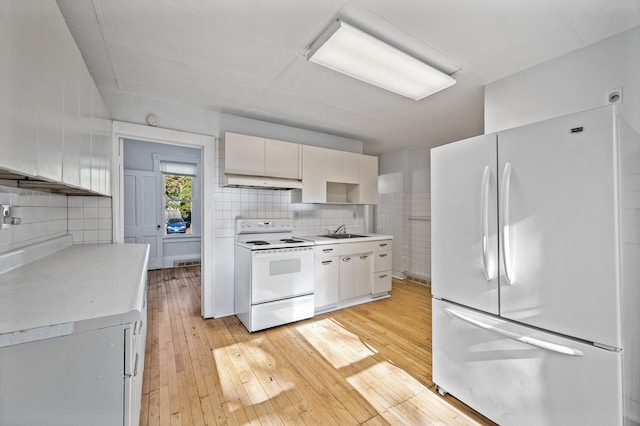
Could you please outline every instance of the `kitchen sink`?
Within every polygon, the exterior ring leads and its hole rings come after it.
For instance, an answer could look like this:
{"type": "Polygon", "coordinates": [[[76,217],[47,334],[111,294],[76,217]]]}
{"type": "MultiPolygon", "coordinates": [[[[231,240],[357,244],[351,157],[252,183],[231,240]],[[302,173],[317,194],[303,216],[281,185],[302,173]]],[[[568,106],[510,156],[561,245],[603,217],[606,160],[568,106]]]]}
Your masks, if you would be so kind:
{"type": "Polygon", "coordinates": [[[362,235],[343,233],[345,234],[340,233],[338,234],[331,234],[319,235],[322,237],[337,239],[362,238],[367,236],[362,235]]]}

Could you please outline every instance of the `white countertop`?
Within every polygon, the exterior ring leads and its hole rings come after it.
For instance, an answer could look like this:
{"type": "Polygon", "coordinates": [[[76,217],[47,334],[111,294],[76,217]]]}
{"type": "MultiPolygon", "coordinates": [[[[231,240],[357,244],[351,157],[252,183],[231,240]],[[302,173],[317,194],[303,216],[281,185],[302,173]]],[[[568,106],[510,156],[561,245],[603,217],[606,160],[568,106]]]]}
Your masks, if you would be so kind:
{"type": "Polygon", "coordinates": [[[350,243],[357,242],[362,242],[393,239],[393,236],[389,235],[366,233],[353,233],[357,235],[361,235],[364,237],[353,238],[349,238],[337,239],[325,237],[318,235],[294,236],[294,238],[303,239],[303,240],[312,241],[317,245],[332,244],[350,243]]]}
{"type": "Polygon", "coordinates": [[[146,289],[145,282],[149,246],[133,244],[96,244],[92,245],[77,245],[69,247],[0,275],[0,347],[30,341],[70,334],[78,331],[126,323],[132,314],[140,313],[146,289]]]}

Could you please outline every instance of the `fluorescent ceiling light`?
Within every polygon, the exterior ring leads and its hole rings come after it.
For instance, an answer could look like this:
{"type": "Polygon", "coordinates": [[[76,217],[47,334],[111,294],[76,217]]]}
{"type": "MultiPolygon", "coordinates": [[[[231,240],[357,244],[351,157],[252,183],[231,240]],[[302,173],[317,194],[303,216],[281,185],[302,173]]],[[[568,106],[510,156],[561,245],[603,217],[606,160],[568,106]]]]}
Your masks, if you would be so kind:
{"type": "Polygon", "coordinates": [[[344,22],[337,20],[312,44],[307,55],[307,60],[376,86],[415,100],[416,101],[455,84],[456,80],[444,73],[374,37],[344,22]]]}

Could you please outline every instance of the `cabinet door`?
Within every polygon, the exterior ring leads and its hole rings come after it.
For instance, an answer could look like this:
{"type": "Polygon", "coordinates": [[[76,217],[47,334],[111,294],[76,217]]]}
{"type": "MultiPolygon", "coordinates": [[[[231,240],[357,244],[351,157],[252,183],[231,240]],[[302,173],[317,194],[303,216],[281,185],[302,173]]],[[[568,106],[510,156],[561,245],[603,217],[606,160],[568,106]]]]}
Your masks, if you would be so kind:
{"type": "Polygon", "coordinates": [[[303,175],[302,184],[303,184],[301,201],[308,203],[326,203],[326,149],[318,147],[303,145],[303,175]]]}
{"type": "Polygon", "coordinates": [[[297,179],[301,178],[300,174],[299,155],[299,144],[270,139],[264,139],[265,150],[264,165],[264,176],[271,177],[297,179]]]}
{"type": "Polygon", "coordinates": [[[80,101],[81,97],[79,80],[83,77],[81,71],[84,64],[74,40],[69,32],[65,32],[64,49],[64,128],[63,151],[63,182],[72,186],[79,187],[80,183],[80,142],[81,134],[80,101]]]}
{"type": "Polygon", "coordinates": [[[331,149],[327,149],[326,153],[327,157],[327,175],[326,180],[329,182],[343,183],[358,184],[360,181],[360,160],[361,154],[336,150],[331,149]]]}
{"type": "Polygon", "coordinates": [[[372,293],[372,283],[373,261],[372,253],[367,253],[354,256],[355,274],[355,296],[360,296],[367,295],[372,293]]]}
{"type": "Polygon", "coordinates": [[[355,261],[354,257],[349,255],[350,256],[341,256],[339,263],[339,297],[341,301],[355,297],[355,261]]]}
{"type": "Polygon", "coordinates": [[[378,158],[374,156],[363,155],[360,156],[359,185],[359,189],[357,203],[360,204],[377,204],[378,188],[378,158]]]}
{"type": "MultiPolygon", "coordinates": [[[[357,153],[347,152],[343,152],[343,182],[351,184],[360,184],[360,164],[362,155],[357,153]]],[[[376,193],[377,191],[377,166],[376,168],[376,193]]]]}
{"type": "Polygon", "coordinates": [[[38,20],[31,18],[39,15],[40,2],[32,1],[21,1],[17,2],[3,2],[0,8],[0,150],[0,166],[35,177],[37,170],[37,144],[38,78],[41,71],[39,60],[39,35],[38,20]]]}
{"type": "Polygon", "coordinates": [[[339,258],[336,256],[333,257],[325,258],[317,258],[315,261],[315,286],[314,295],[316,308],[337,303],[339,299],[339,258]]]}
{"type": "Polygon", "coordinates": [[[41,11],[40,24],[40,46],[39,52],[40,63],[38,70],[39,76],[37,82],[39,98],[38,103],[38,147],[37,152],[38,176],[54,181],[62,182],[63,123],[64,67],[64,35],[67,28],[60,25],[61,18],[59,9],[55,3],[45,2],[40,2],[41,11]]]}
{"type": "Polygon", "coordinates": [[[344,159],[343,152],[338,150],[328,149],[326,151],[326,180],[329,182],[343,182],[344,174],[344,159]]]}
{"type": "Polygon", "coordinates": [[[79,119],[80,141],[79,161],[80,181],[80,187],[88,190],[92,190],[92,151],[91,128],[92,124],[91,119],[92,86],[93,81],[88,71],[84,66],[79,70],[80,78],[77,83],[80,87],[80,114],[79,119]]]}
{"type": "Polygon", "coordinates": [[[496,133],[472,138],[436,148],[431,151],[432,235],[432,292],[435,297],[445,299],[498,315],[498,255],[497,232],[497,179],[496,166],[497,150],[496,133]]]}
{"type": "Polygon", "coordinates": [[[264,176],[265,146],[264,138],[227,132],[225,135],[224,149],[225,169],[225,173],[258,176],[264,176]]]}

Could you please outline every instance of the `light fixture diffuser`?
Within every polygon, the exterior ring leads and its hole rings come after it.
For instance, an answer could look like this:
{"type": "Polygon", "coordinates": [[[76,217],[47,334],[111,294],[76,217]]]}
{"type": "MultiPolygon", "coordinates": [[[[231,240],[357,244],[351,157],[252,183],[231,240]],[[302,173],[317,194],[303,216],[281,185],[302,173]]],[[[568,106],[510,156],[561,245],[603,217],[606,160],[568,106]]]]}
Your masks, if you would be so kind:
{"type": "Polygon", "coordinates": [[[311,46],[307,56],[307,60],[321,65],[349,76],[417,101],[423,98],[453,85],[457,81],[444,73],[343,21],[336,20],[311,46]]]}

